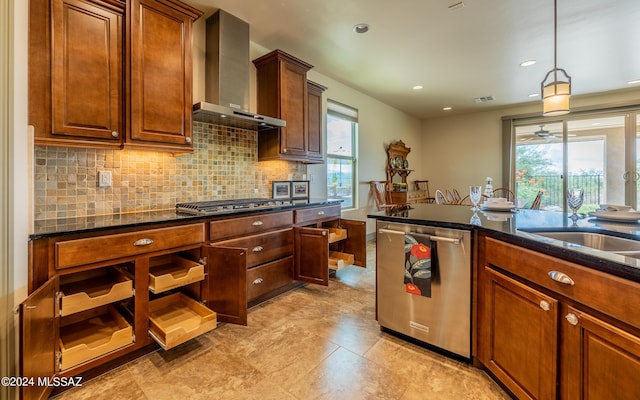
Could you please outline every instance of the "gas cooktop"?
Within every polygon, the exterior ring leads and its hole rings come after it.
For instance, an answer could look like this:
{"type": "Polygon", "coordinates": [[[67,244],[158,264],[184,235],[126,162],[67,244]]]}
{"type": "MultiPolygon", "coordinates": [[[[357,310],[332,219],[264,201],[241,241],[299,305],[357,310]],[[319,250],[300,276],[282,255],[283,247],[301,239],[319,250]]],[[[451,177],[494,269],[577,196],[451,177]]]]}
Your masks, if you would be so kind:
{"type": "Polygon", "coordinates": [[[177,212],[201,215],[208,215],[220,213],[228,213],[236,210],[268,208],[273,207],[293,204],[293,201],[287,199],[281,200],[266,198],[251,198],[247,199],[239,199],[208,201],[190,202],[182,202],[176,204],[176,210],[177,212]]]}

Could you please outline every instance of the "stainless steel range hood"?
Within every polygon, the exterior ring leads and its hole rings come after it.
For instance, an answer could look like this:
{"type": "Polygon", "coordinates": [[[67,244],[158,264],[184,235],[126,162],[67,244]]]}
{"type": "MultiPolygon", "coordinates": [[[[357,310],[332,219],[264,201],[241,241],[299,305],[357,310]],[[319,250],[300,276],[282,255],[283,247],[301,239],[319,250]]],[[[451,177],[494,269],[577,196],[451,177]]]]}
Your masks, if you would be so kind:
{"type": "Polygon", "coordinates": [[[271,129],[286,126],[286,121],[276,118],[249,113],[249,76],[250,72],[249,39],[249,25],[244,21],[222,10],[219,10],[206,20],[205,97],[205,101],[193,105],[193,121],[198,121],[247,129],[271,129]]]}

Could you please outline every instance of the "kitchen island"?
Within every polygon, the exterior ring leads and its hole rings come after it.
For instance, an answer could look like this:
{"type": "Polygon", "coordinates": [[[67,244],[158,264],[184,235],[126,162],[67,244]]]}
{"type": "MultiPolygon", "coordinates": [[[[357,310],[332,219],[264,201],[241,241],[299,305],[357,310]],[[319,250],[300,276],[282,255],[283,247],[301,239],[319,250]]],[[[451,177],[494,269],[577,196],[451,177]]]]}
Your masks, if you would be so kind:
{"type": "Polygon", "coordinates": [[[368,215],[377,220],[378,235],[392,226],[402,224],[468,230],[472,232],[472,278],[469,288],[472,303],[471,332],[473,364],[486,371],[517,399],[611,399],[640,399],[640,384],[636,378],[640,373],[640,310],[636,306],[640,301],[640,265],[634,252],[605,251],[539,235],[545,232],[575,232],[606,235],[633,241],[640,240],[640,225],[583,218],[574,222],[564,213],[530,210],[520,210],[514,213],[475,213],[465,206],[416,205],[409,209],[391,213],[381,212],[368,215]]]}

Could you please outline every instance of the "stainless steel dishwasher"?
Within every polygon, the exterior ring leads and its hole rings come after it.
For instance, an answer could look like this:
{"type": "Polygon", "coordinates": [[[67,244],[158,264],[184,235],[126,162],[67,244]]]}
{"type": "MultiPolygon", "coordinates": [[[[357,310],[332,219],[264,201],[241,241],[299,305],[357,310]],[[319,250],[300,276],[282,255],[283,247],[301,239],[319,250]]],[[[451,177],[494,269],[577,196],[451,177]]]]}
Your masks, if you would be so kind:
{"type": "Polygon", "coordinates": [[[470,360],[471,349],[471,231],[387,222],[377,220],[377,298],[378,320],[380,326],[445,350],[470,360]],[[426,238],[434,250],[435,260],[431,266],[429,297],[408,292],[407,287],[414,287],[405,283],[405,266],[407,262],[405,248],[406,235],[426,238]]]}

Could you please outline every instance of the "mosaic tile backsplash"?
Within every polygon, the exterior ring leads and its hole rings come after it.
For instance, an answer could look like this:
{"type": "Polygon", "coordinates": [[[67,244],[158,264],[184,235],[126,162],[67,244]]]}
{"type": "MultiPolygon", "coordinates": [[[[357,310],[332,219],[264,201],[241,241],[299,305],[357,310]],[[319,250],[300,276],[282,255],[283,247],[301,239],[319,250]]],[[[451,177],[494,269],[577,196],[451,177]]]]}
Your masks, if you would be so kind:
{"type": "Polygon", "coordinates": [[[40,220],[168,209],[173,209],[176,202],[258,197],[271,198],[271,182],[275,180],[302,179],[307,172],[305,163],[274,161],[259,162],[257,155],[257,132],[253,131],[194,122],[193,132],[195,152],[189,155],[177,156],[159,152],[36,146],[34,171],[35,220],[40,220]],[[112,171],[112,187],[98,187],[98,171],[112,171]]]}

